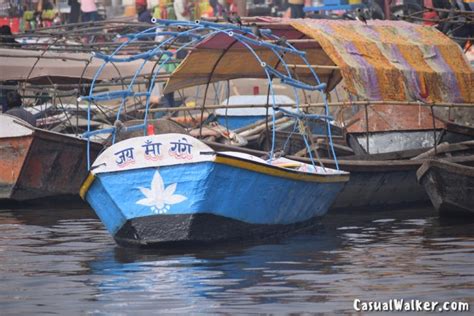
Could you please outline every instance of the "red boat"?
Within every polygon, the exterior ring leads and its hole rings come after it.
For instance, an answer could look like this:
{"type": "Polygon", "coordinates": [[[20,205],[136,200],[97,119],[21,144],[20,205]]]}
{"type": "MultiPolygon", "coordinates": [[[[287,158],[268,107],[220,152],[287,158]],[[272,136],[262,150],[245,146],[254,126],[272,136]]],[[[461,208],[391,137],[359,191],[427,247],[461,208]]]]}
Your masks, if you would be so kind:
{"type": "MultiPolygon", "coordinates": [[[[57,133],[33,127],[27,123],[15,117],[7,115],[0,115],[0,200],[8,200],[23,201],[51,197],[56,197],[72,195],[77,196],[81,184],[87,175],[86,142],[80,138],[57,133]]],[[[103,146],[96,143],[91,143],[90,151],[92,159],[96,157],[103,146]]]]}

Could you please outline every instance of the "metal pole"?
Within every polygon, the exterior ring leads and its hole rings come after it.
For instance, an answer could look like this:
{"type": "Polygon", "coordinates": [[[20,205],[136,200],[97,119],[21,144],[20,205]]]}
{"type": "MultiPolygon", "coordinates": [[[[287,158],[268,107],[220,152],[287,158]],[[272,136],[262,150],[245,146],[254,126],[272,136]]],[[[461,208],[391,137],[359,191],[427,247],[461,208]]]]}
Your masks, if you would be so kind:
{"type": "Polygon", "coordinates": [[[365,111],[366,129],[366,149],[368,155],[369,153],[369,133],[368,110],[368,104],[365,104],[365,111]]]}
{"type": "Polygon", "coordinates": [[[435,155],[437,155],[437,142],[436,129],[435,120],[434,111],[434,107],[430,105],[432,118],[433,128],[433,134],[435,155]]]}
{"type": "Polygon", "coordinates": [[[388,0],[384,0],[384,8],[385,20],[390,20],[391,16],[390,3],[392,1],[388,0]]]}

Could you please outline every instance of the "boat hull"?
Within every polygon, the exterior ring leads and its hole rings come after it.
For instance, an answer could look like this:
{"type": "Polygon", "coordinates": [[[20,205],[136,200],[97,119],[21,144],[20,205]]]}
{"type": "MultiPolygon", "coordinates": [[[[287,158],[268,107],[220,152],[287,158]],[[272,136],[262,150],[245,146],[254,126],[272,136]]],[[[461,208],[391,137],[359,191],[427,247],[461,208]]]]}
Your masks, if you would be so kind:
{"type": "Polygon", "coordinates": [[[283,179],[228,165],[210,162],[130,170],[106,174],[98,174],[88,192],[86,199],[96,212],[109,231],[120,244],[140,245],[166,243],[181,241],[191,242],[214,241],[224,241],[237,238],[247,238],[264,227],[270,232],[286,225],[291,225],[324,215],[344,184],[340,183],[324,183],[299,181],[288,179],[283,179]],[[157,175],[163,182],[163,188],[176,187],[176,193],[187,199],[168,208],[161,209],[141,205],[137,202],[144,198],[141,188],[152,187],[152,183],[157,175]],[[196,214],[206,214],[216,216],[229,223],[228,227],[218,234],[215,227],[209,224],[206,229],[214,233],[200,232],[196,234],[191,231],[195,226],[196,214]],[[161,219],[173,218],[177,215],[182,215],[189,220],[177,224],[177,227],[167,225],[168,220],[148,222],[155,214],[161,219]],[[127,229],[123,227],[134,227],[143,221],[147,223],[143,229],[127,229]],[[208,238],[201,239],[207,233],[208,238]]]}
{"type": "MultiPolygon", "coordinates": [[[[4,134],[4,129],[0,135],[0,170],[0,200],[25,201],[50,197],[69,196],[77,196],[82,183],[87,176],[86,145],[85,141],[72,137],[38,129],[32,127],[20,126],[20,129],[25,129],[21,133],[13,134],[4,134]]],[[[91,145],[91,157],[96,158],[102,146],[96,144],[91,145]]]]}
{"type": "Polygon", "coordinates": [[[263,224],[251,224],[241,221],[209,213],[197,213],[195,214],[154,215],[127,220],[125,223],[114,236],[114,240],[120,245],[125,247],[154,248],[158,247],[163,248],[168,247],[201,245],[215,243],[223,243],[253,241],[285,236],[315,227],[319,222],[319,217],[315,217],[305,221],[292,224],[275,224],[271,225],[263,224]]]}
{"type": "Polygon", "coordinates": [[[416,203],[429,203],[429,198],[421,185],[419,185],[416,179],[416,167],[411,170],[387,171],[371,172],[351,171],[351,178],[339,195],[330,210],[362,208],[375,210],[378,209],[382,211],[389,207],[396,207],[416,203]]]}
{"type": "Polygon", "coordinates": [[[471,167],[445,161],[430,160],[424,163],[417,172],[418,179],[425,189],[435,209],[439,211],[440,215],[445,216],[474,216],[474,167],[471,167]]]}
{"type": "MultiPolygon", "coordinates": [[[[385,153],[423,148],[427,148],[428,149],[432,147],[434,143],[434,135],[433,130],[411,130],[407,131],[397,131],[375,132],[369,133],[368,142],[368,149],[367,146],[367,133],[355,133],[353,134],[362,148],[371,154],[376,154],[385,153]]],[[[441,130],[436,130],[436,136],[438,140],[441,138],[441,130]]]]}

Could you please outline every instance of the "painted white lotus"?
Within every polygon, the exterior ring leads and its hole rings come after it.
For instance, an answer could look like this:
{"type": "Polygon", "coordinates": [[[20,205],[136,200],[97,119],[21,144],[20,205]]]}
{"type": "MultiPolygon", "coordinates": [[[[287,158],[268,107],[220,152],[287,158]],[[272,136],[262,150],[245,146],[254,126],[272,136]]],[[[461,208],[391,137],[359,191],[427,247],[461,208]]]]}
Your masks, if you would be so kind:
{"type": "Polygon", "coordinates": [[[176,183],[171,184],[165,188],[163,180],[157,169],[154,175],[151,184],[150,188],[139,187],[139,189],[145,197],[142,199],[137,201],[136,204],[147,206],[151,207],[152,212],[156,214],[164,214],[168,212],[171,206],[171,205],[180,203],[188,198],[182,195],[174,194],[176,189],[177,185],[176,183]]]}

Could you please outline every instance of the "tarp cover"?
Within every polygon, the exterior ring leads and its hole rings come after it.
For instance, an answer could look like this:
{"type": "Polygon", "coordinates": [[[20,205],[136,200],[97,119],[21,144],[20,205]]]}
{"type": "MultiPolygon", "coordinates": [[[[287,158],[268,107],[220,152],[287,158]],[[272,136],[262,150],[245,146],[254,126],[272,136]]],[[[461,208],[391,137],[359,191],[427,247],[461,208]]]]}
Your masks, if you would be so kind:
{"type": "Polygon", "coordinates": [[[346,88],[352,93],[366,99],[375,100],[382,100],[409,101],[418,100],[431,102],[462,103],[474,103],[474,78],[473,71],[458,45],[433,27],[427,27],[401,21],[386,21],[372,20],[366,25],[358,21],[300,19],[287,21],[295,28],[310,37],[317,40],[328,55],[340,68],[346,88]]]}
{"type": "MultiPolygon", "coordinates": [[[[165,89],[165,93],[186,87],[226,80],[241,78],[266,78],[265,72],[258,61],[248,49],[234,38],[221,33],[202,42],[197,45],[172,75],[165,89]]],[[[335,65],[316,41],[307,38],[306,36],[289,25],[274,24],[262,25],[262,29],[271,29],[274,35],[284,36],[288,39],[308,39],[292,44],[297,48],[306,52],[308,62],[313,65],[335,65]]],[[[278,57],[270,49],[255,45],[250,45],[264,62],[287,74],[278,57]]],[[[334,88],[341,79],[339,70],[330,69],[315,69],[321,82],[327,82],[329,90],[334,88]]],[[[293,75],[300,80],[310,84],[317,84],[309,69],[305,68],[291,68],[293,75]]],[[[287,64],[303,65],[301,58],[291,54],[284,54],[282,57],[287,64]]]]}
{"type": "MultiPolygon", "coordinates": [[[[79,82],[81,77],[85,80],[92,80],[95,74],[103,63],[103,60],[96,58],[91,59],[91,54],[79,53],[44,52],[38,51],[15,49],[4,49],[0,48],[0,81],[11,80],[52,83],[68,83],[79,82]]],[[[129,76],[133,76],[144,60],[138,60],[133,62],[108,64],[98,78],[100,80],[107,80],[118,79],[129,76]]],[[[154,62],[147,62],[141,73],[148,74],[153,70],[154,62]]],[[[126,56],[120,56],[121,59],[126,56]]]]}

